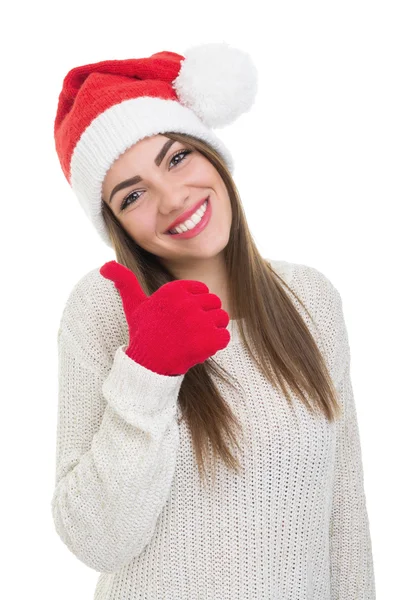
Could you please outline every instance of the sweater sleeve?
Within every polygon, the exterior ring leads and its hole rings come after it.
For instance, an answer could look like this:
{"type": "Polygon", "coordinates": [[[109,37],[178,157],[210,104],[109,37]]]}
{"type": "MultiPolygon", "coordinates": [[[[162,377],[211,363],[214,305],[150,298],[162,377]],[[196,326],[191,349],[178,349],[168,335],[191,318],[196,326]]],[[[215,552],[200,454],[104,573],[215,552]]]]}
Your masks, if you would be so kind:
{"type": "Polygon", "coordinates": [[[100,572],[112,573],[139,555],[149,542],[156,526],[156,522],[168,497],[174,474],[179,441],[179,430],[176,418],[178,394],[184,375],[173,377],[157,374],[136,363],[125,354],[126,345],[119,345],[114,351],[111,363],[107,365],[97,357],[106,355],[98,346],[109,344],[109,333],[115,330],[119,323],[110,323],[107,310],[93,311],[95,304],[87,295],[74,291],[62,318],[58,334],[59,381],[56,472],[55,488],[51,503],[53,519],[58,535],[74,555],[88,566],[100,572]]]}
{"type": "Polygon", "coordinates": [[[362,458],[358,424],[350,373],[350,366],[348,362],[338,389],[338,393],[345,412],[337,424],[335,466],[333,488],[333,501],[330,522],[330,559],[331,581],[331,600],[372,600],[376,599],[372,549],[364,488],[362,458]]]}
{"type": "Polygon", "coordinates": [[[331,583],[331,600],[376,600],[372,548],[364,485],[364,478],[359,430],[351,379],[351,359],[347,327],[344,316],[342,299],[338,290],[327,277],[313,268],[313,276],[317,276],[318,281],[316,298],[318,321],[323,340],[323,351],[336,388],[342,413],[336,423],[336,439],[329,542],[331,583]]]}

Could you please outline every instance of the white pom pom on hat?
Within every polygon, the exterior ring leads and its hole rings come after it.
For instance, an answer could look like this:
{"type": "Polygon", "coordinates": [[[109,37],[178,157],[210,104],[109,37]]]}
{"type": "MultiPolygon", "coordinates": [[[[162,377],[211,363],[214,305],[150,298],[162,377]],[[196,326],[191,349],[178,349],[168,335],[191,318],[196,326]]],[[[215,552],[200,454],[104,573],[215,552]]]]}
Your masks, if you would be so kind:
{"type": "Polygon", "coordinates": [[[258,75],[257,70],[249,54],[239,49],[230,46],[226,43],[211,43],[192,47],[185,52],[185,58],[182,62],[180,72],[173,84],[181,103],[193,110],[208,127],[219,128],[234,122],[242,113],[249,111],[254,102],[258,87],[258,75]]]}
{"type": "Polygon", "coordinates": [[[143,138],[170,131],[190,134],[207,142],[219,152],[233,174],[234,163],[230,151],[211,129],[229,125],[253,105],[257,92],[257,70],[249,54],[224,42],[199,45],[187,49],[185,56],[169,51],[162,51],[145,58],[105,61],[76,67],[70,70],[64,78],[54,123],[55,146],[63,172],[86,214],[106,244],[112,247],[101,212],[101,193],[103,180],[114,161],[129,148],[143,138]]]}

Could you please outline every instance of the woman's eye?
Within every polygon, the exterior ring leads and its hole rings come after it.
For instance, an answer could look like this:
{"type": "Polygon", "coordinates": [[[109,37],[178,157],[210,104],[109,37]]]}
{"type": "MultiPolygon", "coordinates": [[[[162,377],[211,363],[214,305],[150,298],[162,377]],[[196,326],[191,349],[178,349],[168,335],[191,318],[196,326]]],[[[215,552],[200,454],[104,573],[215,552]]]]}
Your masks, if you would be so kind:
{"type": "Polygon", "coordinates": [[[182,162],[186,155],[191,153],[191,150],[183,150],[173,155],[172,159],[171,157],[170,165],[174,159],[179,156],[183,155],[183,158],[178,161],[178,163],[173,163],[175,167],[175,164],[179,164],[181,162],[182,162]]]}
{"type": "MultiPolygon", "coordinates": [[[[172,159],[171,157],[170,165],[173,164],[173,166],[183,161],[186,156],[192,152],[192,150],[183,150],[173,155],[172,159]],[[178,162],[173,163],[174,159],[179,156],[183,156],[182,157],[178,162]]],[[[129,194],[123,201],[121,205],[121,211],[122,211],[128,206],[133,202],[134,202],[138,199],[137,198],[133,199],[134,196],[140,192],[134,191],[129,194]],[[132,202],[128,201],[132,199],[132,202]]]]}

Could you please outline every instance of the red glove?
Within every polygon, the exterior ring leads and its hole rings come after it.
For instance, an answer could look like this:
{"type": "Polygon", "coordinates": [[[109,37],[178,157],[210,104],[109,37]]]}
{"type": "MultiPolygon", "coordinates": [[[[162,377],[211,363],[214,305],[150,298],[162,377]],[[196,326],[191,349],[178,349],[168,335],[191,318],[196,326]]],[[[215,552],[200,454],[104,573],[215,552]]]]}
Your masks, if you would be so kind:
{"type": "Polygon", "coordinates": [[[100,268],[100,272],[104,277],[113,281],[120,294],[129,329],[129,344],[125,353],[136,362],[158,374],[167,375],[183,375],[193,366],[204,361],[221,349],[225,348],[230,340],[230,333],[226,328],[229,322],[229,314],[221,308],[221,300],[217,295],[210,293],[208,288],[204,283],[193,280],[176,280],[166,283],[150,296],[146,296],[133,272],[124,266],[113,260],[106,263],[100,268]]]}

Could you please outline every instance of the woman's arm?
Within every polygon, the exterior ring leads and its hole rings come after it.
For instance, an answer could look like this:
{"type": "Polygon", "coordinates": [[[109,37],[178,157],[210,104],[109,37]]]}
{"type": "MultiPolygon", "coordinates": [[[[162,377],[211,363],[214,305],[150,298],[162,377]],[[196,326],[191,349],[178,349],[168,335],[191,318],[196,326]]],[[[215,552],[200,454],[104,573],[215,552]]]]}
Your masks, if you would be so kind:
{"type": "Polygon", "coordinates": [[[372,550],[364,486],[363,466],[358,424],[351,380],[351,359],[347,328],[344,315],[341,295],[338,290],[326,276],[315,268],[310,272],[314,283],[317,322],[326,361],[337,391],[342,414],[336,422],[336,440],[332,504],[330,523],[330,539],[331,600],[376,600],[372,550]]]}
{"type": "Polygon", "coordinates": [[[348,362],[338,389],[339,397],[344,413],[337,424],[337,431],[333,493],[333,500],[330,523],[331,600],[376,600],[372,550],[364,487],[362,457],[358,424],[350,373],[350,366],[348,362]]]}
{"type": "Polygon", "coordinates": [[[91,287],[89,293],[83,293],[79,285],[72,293],[62,318],[58,335],[59,383],[56,473],[56,483],[51,505],[56,531],[67,546],[82,562],[99,572],[114,572],[140,554],[151,539],[157,520],[168,497],[174,473],[179,442],[179,432],[176,416],[178,394],[184,375],[173,377],[157,374],[136,363],[124,353],[126,346],[121,345],[114,349],[114,358],[107,368],[104,364],[105,348],[119,326],[118,319],[111,318],[113,310],[119,310],[118,306],[109,311],[110,298],[118,298],[110,282],[105,282],[100,294],[91,287]]]}

